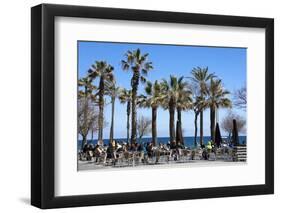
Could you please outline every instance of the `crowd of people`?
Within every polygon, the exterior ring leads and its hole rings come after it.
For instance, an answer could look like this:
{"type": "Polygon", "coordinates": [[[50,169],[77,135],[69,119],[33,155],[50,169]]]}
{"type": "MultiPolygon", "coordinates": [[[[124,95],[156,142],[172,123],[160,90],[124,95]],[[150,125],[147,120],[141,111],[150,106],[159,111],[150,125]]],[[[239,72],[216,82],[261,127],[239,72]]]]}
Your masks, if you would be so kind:
{"type": "MultiPolygon", "coordinates": [[[[168,142],[167,144],[161,143],[156,145],[151,142],[141,143],[133,143],[131,144],[120,141],[120,142],[113,140],[107,145],[103,144],[100,140],[96,145],[90,144],[86,144],[83,148],[79,153],[79,160],[93,161],[97,163],[101,162],[106,164],[110,162],[114,165],[120,160],[134,160],[135,163],[140,163],[147,164],[150,162],[154,163],[158,163],[161,157],[165,159],[167,162],[172,160],[177,161],[184,157],[194,160],[196,157],[201,160],[209,160],[211,155],[216,155],[218,149],[212,141],[210,141],[205,145],[200,146],[194,149],[185,146],[181,143],[174,141],[172,143],[168,142]]],[[[225,149],[226,152],[228,149],[225,149]]]]}

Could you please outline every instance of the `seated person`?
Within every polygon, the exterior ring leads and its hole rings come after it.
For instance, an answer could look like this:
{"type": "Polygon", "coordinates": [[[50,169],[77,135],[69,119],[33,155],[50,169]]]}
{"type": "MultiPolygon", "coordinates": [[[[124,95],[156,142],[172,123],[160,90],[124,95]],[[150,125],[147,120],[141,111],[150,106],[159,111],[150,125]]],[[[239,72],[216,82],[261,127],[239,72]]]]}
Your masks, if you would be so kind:
{"type": "Polygon", "coordinates": [[[144,151],[144,147],[142,143],[140,143],[137,148],[137,151],[142,152],[144,151]]]}
{"type": "Polygon", "coordinates": [[[213,148],[212,142],[210,141],[209,141],[206,147],[206,149],[209,151],[207,152],[211,152],[213,148]]]}
{"type": "Polygon", "coordinates": [[[169,140],[166,145],[168,150],[170,150],[171,145],[169,140]]]}
{"type": "Polygon", "coordinates": [[[117,142],[116,145],[116,152],[120,152],[123,151],[123,146],[121,145],[117,142]]]}
{"type": "Polygon", "coordinates": [[[138,153],[139,151],[140,157],[140,159],[143,163],[144,161],[144,157],[145,151],[144,147],[142,143],[140,143],[137,148],[138,153]]]}
{"type": "Polygon", "coordinates": [[[89,144],[85,144],[83,148],[83,153],[86,153],[89,149],[89,144]]]}
{"type": "Polygon", "coordinates": [[[106,151],[106,152],[105,163],[107,158],[116,160],[116,151],[117,147],[115,141],[113,140],[114,141],[110,142],[108,147],[106,151]]]}
{"type": "Polygon", "coordinates": [[[137,149],[138,144],[136,143],[132,143],[129,150],[130,151],[134,152],[138,150],[137,149]]]}
{"type": "Polygon", "coordinates": [[[170,149],[176,149],[177,147],[176,141],[173,141],[170,145],[170,149]]]}
{"type": "Polygon", "coordinates": [[[211,141],[209,141],[205,147],[205,149],[203,151],[202,155],[203,159],[208,160],[210,156],[210,154],[213,150],[213,146],[211,141]]]}
{"type": "Polygon", "coordinates": [[[178,147],[176,141],[175,140],[171,143],[170,147],[171,151],[170,153],[170,157],[175,156],[174,159],[175,160],[177,160],[178,156],[178,147]]]}
{"type": "Polygon", "coordinates": [[[182,143],[178,142],[177,144],[177,148],[180,149],[185,149],[185,147],[182,143]]]}
{"type": "Polygon", "coordinates": [[[152,143],[148,143],[146,147],[146,152],[147,150],[148,157],[152,157],[153,155],[153,147],[152,143]]]}

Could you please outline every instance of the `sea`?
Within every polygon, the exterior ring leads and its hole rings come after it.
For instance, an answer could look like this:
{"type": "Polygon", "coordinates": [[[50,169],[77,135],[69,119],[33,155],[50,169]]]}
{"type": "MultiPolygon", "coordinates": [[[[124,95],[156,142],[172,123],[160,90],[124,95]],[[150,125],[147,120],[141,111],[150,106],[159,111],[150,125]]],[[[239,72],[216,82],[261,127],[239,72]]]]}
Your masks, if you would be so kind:
{"type": "MultiPolygon", "coordinates": [[[[194,137],[184,137],[184,143],[186,147],[194,148],[194,137]]],[[[169,140],[169,137],[158,137],[157,142],[160,143],[166,144],[169,140]]],[[[246,136],[239,136],[239,143],[242,144],[246,144],[247,138],[246,136]]],[[[152,141],[152,138],[150,137],[146,137],[141,139],[141,143],[145,144],[152,141]]],[[[210,136],[204,136],[203,139],[204,144],[207,144],[210,139],[211,139],[210,136]]],[[[122,142],[126,142],[126,138],[116,138],[115,141],[122,143],[122,142]]],[[[93,139],[95,140],[87,140],[87,142],[95,145],[97,143],[97,139],[93,139]]],[[[78,140],[77,148],[80,149],[82,144],[82,140],[78,140]]],[[[103,139],[104,144],[108,145],[109,143],[109,139],[103,139]]],[[[222,137],[223,141],[228,141],[228,137],[222,137]]],[[[201,138],[197,137],[197,143],[199,143],[200,139],[201,138]]],[[[137,142],[139,143],[139,141],[137,138],[137,142]]]]}

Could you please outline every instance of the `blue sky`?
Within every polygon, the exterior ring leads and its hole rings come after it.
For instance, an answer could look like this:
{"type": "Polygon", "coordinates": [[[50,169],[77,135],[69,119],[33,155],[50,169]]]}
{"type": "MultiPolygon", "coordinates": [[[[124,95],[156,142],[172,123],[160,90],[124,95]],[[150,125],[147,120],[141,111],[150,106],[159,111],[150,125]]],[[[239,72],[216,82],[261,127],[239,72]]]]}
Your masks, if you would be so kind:
{"type": "MultiPolygon", "coordinates": [[[[209,72],[214,72],[223,82],[225,88],[231,92],[243,86],[246,82],[246,56],[247,50],[244,48],[204,47],[196,46],[161,45],[153,44],[121,43],[82,41],[78,41],[78,78],[82,77],[86,75],[89,68],[96,60],[105,60],[114,67],[115,76],[118,86],[125,88],[130,88],[130,80],[132,76],[132,72],[126,72],[121,69],[121,62],[127,50],[134,50],[140,47],[141,53],[149,53],[149,61],[153,62],[154,69],[148,74],[147,78],[153,82],[158,79],[168,79],[170,75],[181,76],[190,76],[190,72],[194,66],[209,67],[209,72]]],[[[126,105],[120,104],[118,99],[116,102],[115,125],[115,138],[126,138],[126,105]]],[[[157,128],[159,137],[164,137],[169,135],[169,113],[159,108],[157,118],[157,128]]],[[[184,136],[193,136],[194,132],[194,115],[193,111],[183,112],[182,119],[184,132],[184,136]]],[[[105,108],[105,118],[109,125],[104,130],[104,138],[108,138],[109,134],[111,113],[111,105],[107,104],[105,108]]],[[[210,136],[209,109],[204,112],[204,136],[210,136]]],[[[147,109],[138,109],[138,116],[142,115],[147,117],[151,117],[151,110],[147,109]]],[[[219,115],[221,121],[228,111],[220,108],[219,115]]],[[[232,110],[246,118],[246,114],[243,110],[235,109],[232,110]]],[[[143,92],[144,85],[140,85],[139,92],[143,92]]],[[[106,102],[110,103],[110,98],[106,97],[106,102]]]]}

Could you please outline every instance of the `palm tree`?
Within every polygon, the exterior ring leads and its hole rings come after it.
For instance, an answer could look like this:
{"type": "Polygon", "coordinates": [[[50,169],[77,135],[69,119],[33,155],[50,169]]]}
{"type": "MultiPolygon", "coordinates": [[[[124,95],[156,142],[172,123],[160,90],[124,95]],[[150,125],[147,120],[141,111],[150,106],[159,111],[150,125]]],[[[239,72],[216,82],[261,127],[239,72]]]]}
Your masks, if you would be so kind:
{"type": "Polygon", "coordinates": [[[207,102],[210,109],[210,124],[211,140],[214,141],[215,137],[215,131],[216,115],[217,111],[220,107],[223,108],[231,108],[232,104],[230,100],[226,96],[230,94],[230,92],[224,89],[222,85],[222,83],[220,79],[211,79],[208,91],[208,97],[207,102]]]}
{"type": "Polygon", "coordinates": [[[130,119],[131,110],[132,94],[131,90],[127,90],[123,88],[124,89],[120,89],[119,98],[120,102],[123,104],[127,103],[127,111],[126,109],[127,113],[127,145],[129,142],[129,137],[130,123],[129,119],[130,119]]]}
{"type": "Polygon", "coordinates": [[[114,78],[111,82],[106,82],[106,94],[110,96],[111,98],[111,107],[112,105],[111,112],[111,119],[110,136],[110,142],[112,142],[114,137],[114,122],[115,106],[115,101],[119,94],[120,88],[116,86],[116,83],[114,78]]]}
{"type": "Polygon", "coordinates": [[[131,79],[132,95],[132,122],[131,139],[131,143],[136,143],[137,133],[137,108],[136,110],[137,104],[137,95],[139,83],[140,81],[144,83],[146,82],[146,78],[145,77],[150,70],[153,69],[152,64],[153,63],[148,61],[148,55],[147,53],[142,55],[140,49],[139,49],[132,51],[128,51],[125,55],[125,60],[121,60],[123,70],[130,70],[134,73],[131,79]]]}
{"type": "Polygon", "coordinates": [[[197,146],[197,133],[198,129],[197,124],[198,117],[201,111],[207,107],[207,104],[205,98],[203,98],[199,96],[195,96],[195,101],[193,103],[194,119],[194,146],[197,146]]]}
{"type": "Polygon", "coordinates": [[[153,84],[149,81],[147,83],[145,88],[146,96],[140,96],[139,99],[139,106],[144,107],[151,107],[152,111],[152,143],[155,145],[157,145],[157,110],[159,106],[161,106],[165,97],[164,93],[163,95],[162,84],[160,83],[156,80],[153,84]]]}
{"type": "MultiPolygon", "coordinates": [[[[200,97],[202,103],[203,100],[207,93],[207,82],[213,78],[216,77],[213,73],[208,73],[208,67],[204,68],[198,67],[194,68],[193,68],[191,72],[192,76],[191,78],[196,85],[199,89],[200,97]]],[[[199,114],[200,116],[200,145],[203,145],[203,112],[205,108],[203,106],[200,110],[199,114]]]]}
{"type": "Polygon", "coordinates": [[[105,83],[108,82],[112,81],[114,78],[113,72],[114,68],[110,65],[108,64],[104,61],[96,61],[91,67],[88,72],[89,76],[92,80],[94,80],[99,77],[99,85],[97,94],[99,98],[98,99],[99,112],[98,127],[98,141],[103,140],[103,134],[104,114],[104,97],[106,88],[105,87],[105,83]]]}
{"type": "MultiPolygon", "coordinates": [[[[176,77],[171,75],[169,81],[163,79],[163,94],[165,94],[165,98],[163,104],[163,105],[165,109],[169,109],[169,126],[170,142],[176,141],[175,140],[175,110],[177,109],[178,120],[181,127],[181,111],[191,107],[191,103],[190,92],[188,89],[187,84],[184,80],[183,76],[179,78],[176,77]]],[[[181,143],[184,141],[180,141],[181,143]]]]}
{"type": "Polygon", "coordinates": [[[187,82],[182,80],[185,78],[183,76],[179,78],[177,83],[178,85],[178,95],[176,103],[177,113],[177,123],[180,127],[179,126],[180,136],[179,141],[182,145],[184,143],[182,135],[182,124],[181,113],[183,110],[187,110],[192,108],[192,101],[191,94],[192,94],[191,90],[190,90],[187,82]]]}

